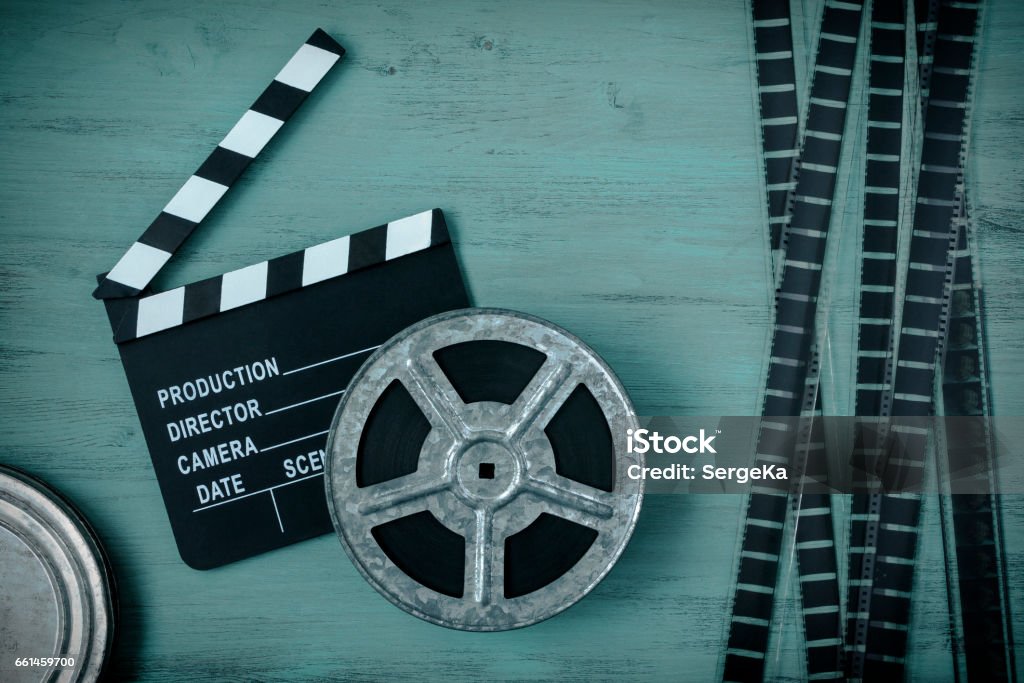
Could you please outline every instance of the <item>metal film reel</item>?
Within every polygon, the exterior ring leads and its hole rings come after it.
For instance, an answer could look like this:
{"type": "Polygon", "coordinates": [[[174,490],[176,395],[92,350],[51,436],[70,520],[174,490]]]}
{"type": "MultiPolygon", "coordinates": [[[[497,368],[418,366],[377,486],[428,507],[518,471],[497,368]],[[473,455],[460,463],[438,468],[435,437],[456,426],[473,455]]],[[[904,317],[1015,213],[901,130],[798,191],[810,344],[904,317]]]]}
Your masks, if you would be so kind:
{"type": "Polygon", "coordinates": [[[56,492],[38,480],[14,468],[0,466],[0,657],[0,680],[14,682],[42,681],[57,682],[94,681],[100,678],[112,648],[115,632],[116,606],[113,576],[97,537],[84,518],[56,492]],[[16,667],[16,658],[29,656],[62,660],[50,667],[16,667]]]}
{"type": "Polygon", "coordinates": [[[401,332],[375,352],[353,378],[335,416],[329,439],[325,482],[329,509],[342,545],[362,575],[392,603],[425,620],[448,627],[474,631],[495,631],[527,626],[559,613],[588,593],[612,568],[631,536],[642,502],[643,482],[626,476],[628,466],[643,463],[640,456],[626,453],[626,430],[638,425],[629,397],[608,366],[576,337],[539,318],[499,309],[467,309],[434,316],[401,332]]]}

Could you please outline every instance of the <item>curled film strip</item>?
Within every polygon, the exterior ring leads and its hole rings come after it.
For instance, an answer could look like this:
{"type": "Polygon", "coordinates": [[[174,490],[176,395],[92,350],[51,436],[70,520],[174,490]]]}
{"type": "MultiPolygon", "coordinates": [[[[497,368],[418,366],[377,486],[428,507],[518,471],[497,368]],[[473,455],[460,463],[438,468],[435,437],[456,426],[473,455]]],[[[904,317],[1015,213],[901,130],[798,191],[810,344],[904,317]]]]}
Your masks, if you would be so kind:
{"type": "MultiPolygon", "coordinates": [[[[815,399],[806,397],[818,296],[848,100],[859,35],[862,9],[861,3],[828,2],[824,8],[807,109],[807,117],[789,227],[782,240],[785,257],[781,264],[781,281],[777,296],[772,349],[763,410],[763,416],[796,416],[813,407],[815,399]]],[[[755,486],[748,502],[722,678],[728,681],[761,680],[764,675],[779,562],[788,503],[787,487],[755,486]]],[[[795,435],[786,423],[763,422],[758,438],[755,463],[787,464],[795,435]]],[[[805,615],[838,620],[838,600],[827,578],[820,593],[808,585],[802,587],[805,615]]],[[[817,543],[797,548],[802,575],[828,575],[828,567],[835,567],[835,546],[820,547],[817,543]],[[816,565],[822,568],[820,572],[810,569],[816,565]]],[[[808,654],[808,667],[837,670],[830,654],[840,643],[821,644],[828,652],[824,657],[808,654]]]]}
{"type": "MultiPolygon", "coordinates": [[[[993,494],[996,474],[991,467],[983,467],[981,475],[986,481],[987,493],[953,494],[949,499],[948,512],[956,551],[946,562],[955,573],[959,607],[959,631],[964,659],[964,670],[969,680],[1016,680],[1006,561],[1003,551],[999,497],[993,494]]],[[[947,337],[943,357],[942,403],[945,416],[992,415],[985,359],[981,300],[970,248],[969,223],[961,219],[956,253],[947,337]]],[[[971,420],[962,434],[947,434],[943,443],[949,469],[974,465],[980,451],[988,463],[992,462],[992,435],[985,420],[971,420]]]]}
{"type": "Polygon", "coordinates": [[[643,459],[626,451],[625,434],[638,423],[625,391],[606,364],[577,338],[538,318],[496,309],[468,309],[437,315],[402,331],[374,353],[353,378],[335,416],[328,445],[327,486],[329,508],[343,547],[365,579],[392,603],[429,622],[463,630],[492,631],[523,627],[557,614],[587,594],[613,566],[632,534],[642,499],[643,482],[626,476],[627,468],[643,459]]]}
{"type": "MultiPolygon", "coordinates": [[[[953,626],[957,636],[957,648],[963,659],[962,673],[968,680],[999,681],[1016,679],[1006,561],[1002,545],[1002,523],[998,496],[993,494],[996,474],[991,466],[981,468],[989,493],[951,495],[943,512],[952,530],[955,551],[947,559],[948,573],[957,580],[949,587],[956,595],[959,608],[953,626]]],[[[941,366],[943,373],[941,394],[943,414],[947,416],[993,415],[985,347],[982,289],[977,264],[976,248],[965,189],[958,186],[958,235],[953,257],[953,280],[941,366]]],[[[993,457],[993,437],[985,420],[969,423],[980,428],[952,437],[948,433],[943,443],[947,465],[951,470],[976,460],[980,451],[989,466],[993,457]]],[[[937,0],[931,0],[917,27],[917,45],[931,46],[935,41],[937,0]]],[[[927,99],[933,61],[929,50],[920,50],[919,66],[923,108],[927,99]]]]}

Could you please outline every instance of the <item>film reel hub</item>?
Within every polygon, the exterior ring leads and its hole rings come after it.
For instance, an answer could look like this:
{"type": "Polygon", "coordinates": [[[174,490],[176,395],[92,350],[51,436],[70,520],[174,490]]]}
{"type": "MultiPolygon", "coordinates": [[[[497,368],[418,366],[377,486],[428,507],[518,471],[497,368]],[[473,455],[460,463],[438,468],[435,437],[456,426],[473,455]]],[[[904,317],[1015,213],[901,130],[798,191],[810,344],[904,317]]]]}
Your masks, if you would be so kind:
{"type": "Polygon", "coordinates": [[[472,507],[476,508],[489,506],[494,507],[510,500],[521,491],[522,473],[525,468],[524,458],[517,456],[513,450],[501,440],[485,437],[473,441],[457,455],[455,468],[457,485],[455,489],[463,500],[472,507]]]}
{"type": "Polygon", "coordinates": [[[638,423],[626,393],[606,364],[577,338],[543,320],[496,309],[468,309],[438,315],[407,329],[382,346],[354,376],[335,416],[329,440],[326,479],[328,503],[341,543],[361,574],[391,602],[427,621],[463,630],[492,631],[526,626],[556,614],[583,597],[609,571],[630,538],[642,501],[642,482],[625,476],[629,466],[643,461],[626,451],[625,434],[638,423]]]}

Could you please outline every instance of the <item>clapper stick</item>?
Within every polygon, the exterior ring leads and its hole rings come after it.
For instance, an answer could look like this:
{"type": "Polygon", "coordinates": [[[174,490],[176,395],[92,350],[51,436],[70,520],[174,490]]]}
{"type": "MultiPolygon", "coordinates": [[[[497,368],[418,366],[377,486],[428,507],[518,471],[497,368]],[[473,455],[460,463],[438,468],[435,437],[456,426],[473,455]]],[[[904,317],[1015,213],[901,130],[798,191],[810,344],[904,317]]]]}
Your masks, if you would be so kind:
{"type": "Polygon", "coordinates": [[[193,231],[234,184],[251,162],[290,118],[310,93],[346,51],[322,29],[317,29],[293,56],[193,175],[188,179],[151,224],[99,284],[93,294],[96,299],[112,299],[137,296],[152,280],[193,231]]]}

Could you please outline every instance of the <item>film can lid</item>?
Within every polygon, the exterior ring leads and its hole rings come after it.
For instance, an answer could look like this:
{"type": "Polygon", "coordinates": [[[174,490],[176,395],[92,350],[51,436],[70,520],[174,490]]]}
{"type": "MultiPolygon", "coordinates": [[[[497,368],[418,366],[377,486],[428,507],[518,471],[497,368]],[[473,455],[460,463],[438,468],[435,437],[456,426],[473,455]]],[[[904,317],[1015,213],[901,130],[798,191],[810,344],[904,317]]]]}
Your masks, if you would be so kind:
{"type": "Polygon", "coordinates": [[[16,469],[0,466],[0,679],[7,681],[90,681],[98,679],[111,649],[114,633],[114,606],[112,574],[95,534],[81,515],[55,491],[36,479],[16,469]]]}

